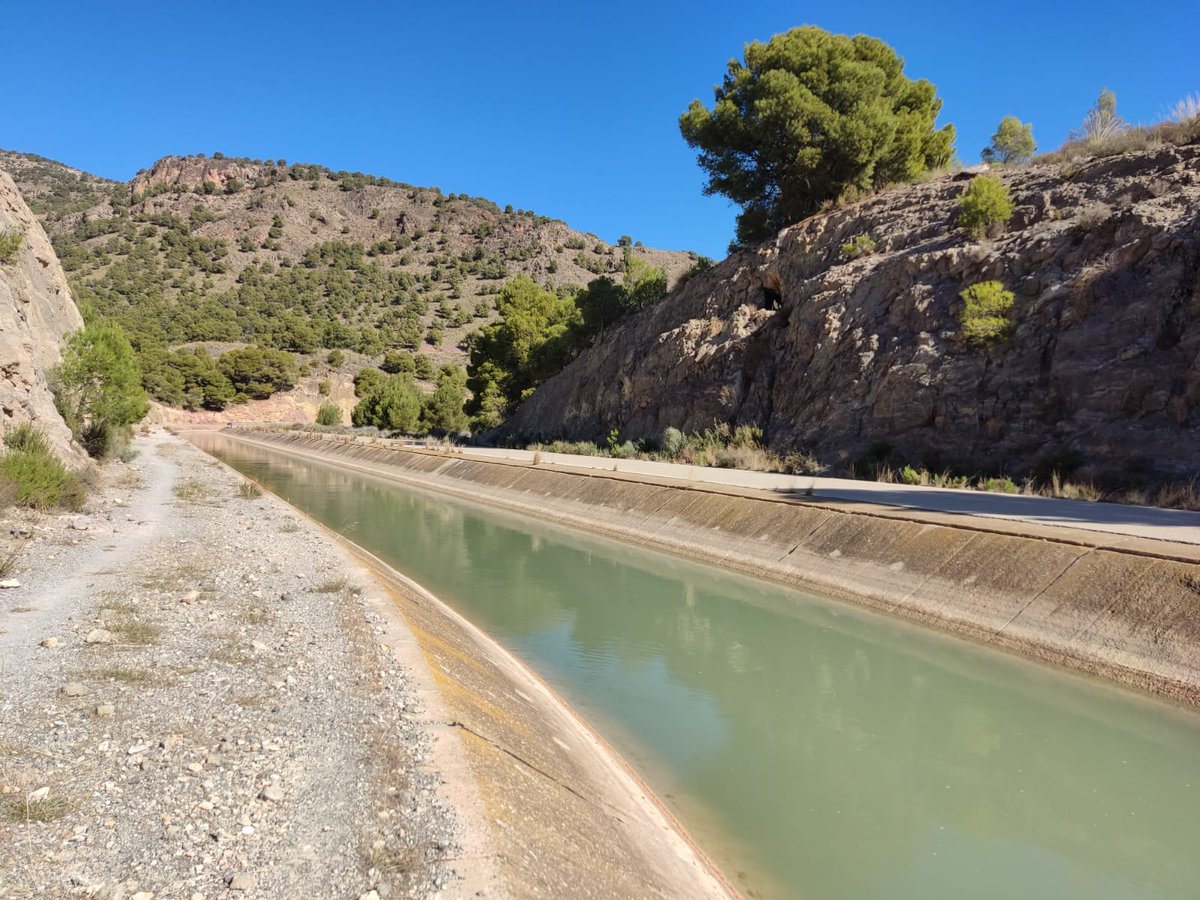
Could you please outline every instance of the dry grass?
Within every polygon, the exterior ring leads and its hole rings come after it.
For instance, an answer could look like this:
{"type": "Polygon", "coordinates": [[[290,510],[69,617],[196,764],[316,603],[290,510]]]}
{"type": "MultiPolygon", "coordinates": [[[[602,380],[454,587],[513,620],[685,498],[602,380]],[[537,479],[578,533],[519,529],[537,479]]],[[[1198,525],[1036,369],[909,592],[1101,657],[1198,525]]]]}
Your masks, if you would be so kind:
{"type": "Polygon", "coordinates": [[[322,594],[329,594],[338,593],[348,589],[350,586],[348,580],[341,577],[327,580],[313,587],[311,592],[322,594]]]}
{"type": "Polygon", "coordinates": [[[142,669],[138,669],[118,667],[107,667],[90,670],[89,675],[98,680],[114,681],[125,684],[145,684],[151,681],[153,677],[149,671],[142,669]]]}
{"type": "Polygon", "coordinates": [[[175,484],[173,491],[177,499],[184,503],[218,505],[220,504],[214,502],[212,489],[203,480],[189,477],[183,479],[175,484]]]}
{"type": "Polygon", "coordinates": [[[71,809],[71,802],[62,796],[48,796],[36,798],[31,795],[8,796],[2,799],[5,818],[11,823],[34,822],[47,822],[59,819],[71,809]]]}
{"type": "Polygon", "coordinates": [[[238,494],[240,498],[248,500],[255,500],[260,499],[263,495],[263,491],[257,483],[247,480],[239,483],[238,494]]]}
{"type": "Polygon", "coordinates": [[[239,616],[240,620],[248,624],[255,625],[265,625],[270,623],[274,618],[274,614],[271,610],[261,606],[255,605],[243,611],[239,616]]]}
{"type": "Polygon", "coordinates": [[[0,578],[7,578],[16,572],[23,552],[23,548],[19,543],[0,554],[0,578]]]}
{"type": "Polygon", "coordinates": [[[1200,493],[1197,489],[1196,478],[1185,482],[1174,482],[1161,486],[1155,495],[1154,505],[1162,507],[1195,511],[1200,511],[1200,493]]]}
{"type": "Polygon", "coordinates": [[[153,644],[157,642],[161,634],[161,630],[157,625],[135,620],[108,624],[108,630],[119,636],[125,643],[142,646],[153,644]]]}

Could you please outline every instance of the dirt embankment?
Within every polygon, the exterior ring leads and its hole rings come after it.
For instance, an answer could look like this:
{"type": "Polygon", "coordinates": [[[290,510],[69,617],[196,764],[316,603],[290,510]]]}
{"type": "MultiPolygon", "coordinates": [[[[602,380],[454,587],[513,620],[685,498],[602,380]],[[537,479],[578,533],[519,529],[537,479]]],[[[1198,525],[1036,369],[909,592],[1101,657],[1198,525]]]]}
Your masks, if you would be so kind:
{"type": "Polygon", "coordinates": [[[290,454],[326,461],[619,538],[846,599],[1029,656],[1095,674],[1192,703],[1200,703],[1200,567],[1193,547],[1158,541],[1138,542],[1067,528],[1048,528],[793,496],[782,497],[762,491],[684,484],[624,473],[540,468],[536,464],[472,459],[327,435],[264,431],[229,431],[234,437],[290,454]]]}

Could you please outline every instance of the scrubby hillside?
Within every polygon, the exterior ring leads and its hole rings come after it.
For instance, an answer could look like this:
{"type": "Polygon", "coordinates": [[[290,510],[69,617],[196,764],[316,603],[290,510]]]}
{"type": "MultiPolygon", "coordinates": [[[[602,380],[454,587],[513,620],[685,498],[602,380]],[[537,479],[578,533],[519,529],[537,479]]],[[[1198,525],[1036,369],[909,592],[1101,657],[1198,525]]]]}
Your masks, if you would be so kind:
{"type": "Polygon", "coordinates": [[[82,326],[81,317],[72,299],[65,276],[42,229],[9,176],[0,171],[0,433],[29,422],[42,429],[54,451],[67,461],[81,462],[84,456],[57,410],[47,379],[48,373],[60,360],[64,336],[82,326]]]}
{"type": "Polygon", "coordinates": [[[1192,477],[1200,470],[1200,147],[1192,144],[1087,161],[1000,170],[1017,206],[1006,231],[993,241],[975,241],[958,226],[958,201],[973,172],[904,187],[788,227],[775,240],[732,257],[616,327],[527,400],[507,426],[510,436],[597,439],[618,428],[622,439],[654,438],[670,425],[691,432],[719,423],[760,425],[773,450],[811,452],[838,472],[865,455],[939,468],[1019,474],[1052,467],[1108,481],[1192,477]],[[991,343],[970,339],[963,329],[964,289],[994,279],[1015,295],[1003,332],[991,343]]]}
{"type": "MultiPolygon", "coordinates": [[[[397,347],[421,348],[440,362],[463,362],[460,343],[472,329],[494,317],[493,298],[506,278],[523,273],[549,285],[583,285],[600,273],[620,275],[625,250],[531,212],[500,208],[488,200],[407,185],[358,173],[333,172],[320,166],[230,158],[167,157],[125,185],[94,179],[39,158],[9,153],[0,155],[0,165],[22,180],[24,191],[43,201],[44,219],[81,303],[118,318],[137,342],[171,346],[194,341],[246,341],[298,351],[338,347],[375,355],[397,347]]],[[[632,246],[629,251],[675,277],[694,263],[691,255],[632,246]]]]}

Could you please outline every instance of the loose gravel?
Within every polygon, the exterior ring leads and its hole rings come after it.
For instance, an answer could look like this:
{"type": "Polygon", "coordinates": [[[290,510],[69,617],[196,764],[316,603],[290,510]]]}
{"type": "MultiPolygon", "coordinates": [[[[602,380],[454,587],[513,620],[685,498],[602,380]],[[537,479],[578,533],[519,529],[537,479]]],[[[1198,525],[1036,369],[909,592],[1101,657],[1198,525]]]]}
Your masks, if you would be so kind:
{"type": "Polygon", "coordinates": [[[0,590],[0,898],[89,897],[134,900],[238,898],[374,898],[453,895],[459,827],[432,768],[421,703],[406,672],[377,638],[384,626],[364,605],[360,576],[310,522],[176,437],[157,432],[137,439],[138,459],[108,466],[81,516],[5,515],[0,559],[14,559],[2,580],[18,583],[0,590]]]}

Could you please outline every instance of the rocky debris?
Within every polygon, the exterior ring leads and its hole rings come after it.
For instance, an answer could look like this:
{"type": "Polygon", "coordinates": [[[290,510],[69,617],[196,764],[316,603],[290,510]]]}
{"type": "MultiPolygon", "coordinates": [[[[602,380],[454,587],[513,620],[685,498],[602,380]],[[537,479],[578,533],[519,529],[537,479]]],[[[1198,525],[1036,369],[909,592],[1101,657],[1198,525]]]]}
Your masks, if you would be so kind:
{"type": "Polygon", "coordinates": [[[46,375],[61,360],[61,347],[66,335],[84,325],[71,295],[66,278],[46,234],[22,198],[9,175],[0,170],[0,233],[15,232],[23,236],[14,261],[0,265],[0,421],[5,427],[31,422],[43,429],[56,453],[73,464],[82,464],[86,458],[57,411],[46,375]]]}
{"type": "MultiPolygon", "coordinates": [[[[168,485],[142,489],[160,494],[152,535],[120,569],[110,569],[107,547],[91,528],[70,541],[64,528],[45,533],[55,552],[29,554],[28,590],[60,591],[64,573],[87,571],[83,604],[38,627],[67,637],[55,653],[40,652],[33,638],[15,647],[20,656],[0,667],[0,897],[168,898],[303,897],[429,897],[454,882],[453,858],[459,849],[453,812],[439,796],[440,774],[428,764],[430,739],[408,677],[376,636],[380,628],[355,587],[359,576],[321,535],[282,503],[268,496],[250,506],[236,496],[239,479],[184,443],[170,439],[159,446],[176,478],[202,478],[220,502],[177,505],[168,485]],[[10,820],[4,813],[15,796],[46,810],[40,821],[10,820]],[[348,586],[335,594],[315,592],[310,585],[338,581],[348,586]]],[[[104,518],[99,503],[90,518],[104,518]]]]}
{"type": "Polygon", "coordinates": [[[861,203],[813,217],[781,232],[777,239],[733,256],[617,326],[523,404],[505,429],[519,436],[597,440],[616,428],[623,439],[658,438],[668,426],[696,432],[720,423],[761,425],[772,450],[812,452],[837,471],[881,441],[913,464],[1003,469],[1018,475],[1038,462],[1075,455],[1092,478],[1139,468],[1188,479],[1200,468],[1200,229],[1200,147],[1195,144],[1064,165],[1043,165],[998,171],[1016,199],[1016,212],[1005,234],[991,242],[974,242],[954,226],[963,182],[951,177],[889,191],[861,203]],[[961,291],[985,280],[1000,280],[1015,296],[1012,338],[990,347],[971,346],[960,338],[961,291]],[[873,237],[877,251],[849,260],[841,246],[862,233],[873,237]]]}

